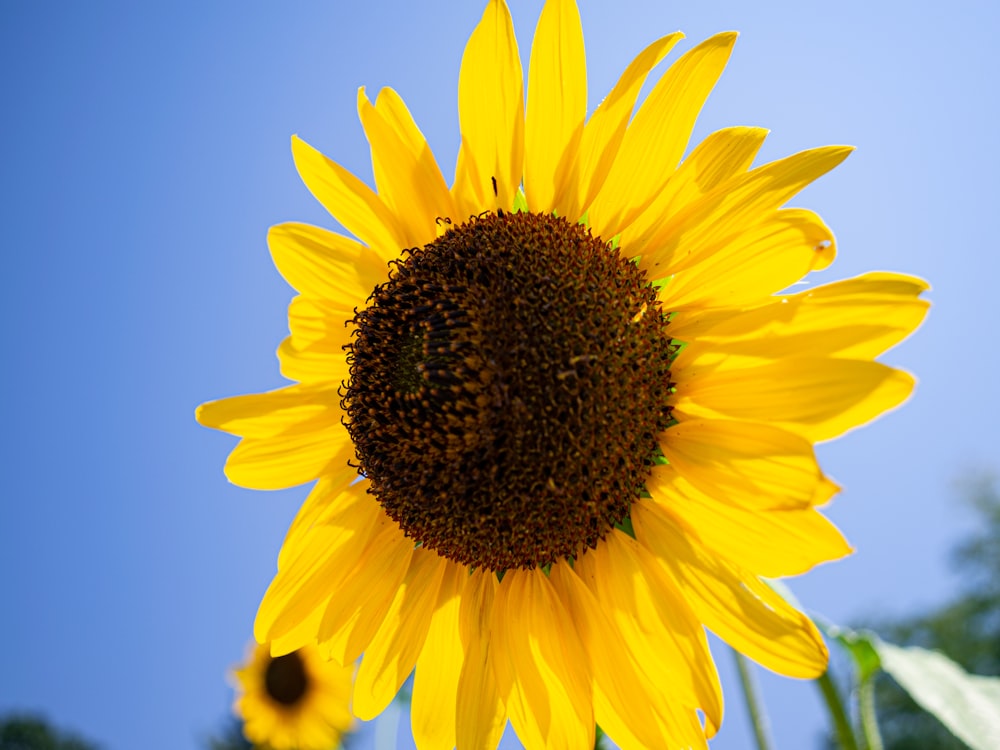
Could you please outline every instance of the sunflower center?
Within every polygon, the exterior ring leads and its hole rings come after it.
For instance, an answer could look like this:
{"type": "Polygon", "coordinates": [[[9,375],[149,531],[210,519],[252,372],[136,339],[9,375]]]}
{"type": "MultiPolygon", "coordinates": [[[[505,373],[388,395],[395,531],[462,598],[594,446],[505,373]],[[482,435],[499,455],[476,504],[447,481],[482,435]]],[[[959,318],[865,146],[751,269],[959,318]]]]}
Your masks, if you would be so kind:
{"type": "Polygon", "coordinates": [[[409,250],[355,318],[356,333],[349,348],[350,376],[344,402],[361,472],[370,479],[370,491],[410,538],[457,562],[496,571],[545,565],[595,546],[612,527],[623,520],[642,489],[658,447],[658,434],[669,425],[670,358],[675,351],[653,289],[638,267],[580,225],[550,215],[497,212],[471,219],[424,247],[409,250]]]}
{"type": "Polygon", "coordinates": [[[297,703],[308,690],[309,680],[302,659],[295,651],[286,655],[272,658],[266,669],[264,680],[267,693],[275,701],[286,706],[291,706],[297,703]]]}

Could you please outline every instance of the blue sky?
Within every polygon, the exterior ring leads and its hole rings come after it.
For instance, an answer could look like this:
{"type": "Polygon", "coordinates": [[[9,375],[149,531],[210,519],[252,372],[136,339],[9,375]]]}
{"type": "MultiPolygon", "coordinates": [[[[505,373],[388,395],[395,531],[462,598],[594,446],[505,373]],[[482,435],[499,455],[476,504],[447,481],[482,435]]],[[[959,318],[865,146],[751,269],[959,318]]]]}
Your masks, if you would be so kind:
{"type": "MultiPolygon", "coordinates": [[[[221,723],[230,699],[224,671],[240,658],[285,530],[306,489],[260,494],[226,484],[221,465],[234,440],[196,426],[192,410],[202,400],[280,386],[273,350],[286,332],[285,307],[292,293],[270,264],[264,240],[268,225],[291,219],[333,225],[295,176],[288,140],[296,132],[370,182],[368,149],[355,113],[355,89],[393,85],[405,98],[448,174],[458,145],[456,90],[461,51],[482,10],[481,2],[366,3],[65,3],[59,10],[39,3],[6,3],[0,14],[0,71],[5,105],[0,124],[0,202],[6,239],[1,321],[6,350],[3,447],[6,487],[0,511],[0,566],[4,591],[0,630],[0,709],[36,709],[115,750],[192,748],[221,723]]],[[[761,161],[827,143],[853,143],[858,153],[794,202],[818,210],[837,233],[841,254],[823,281],[881,268],[915,273],[932,281],[934,308],[923,330],[884,358],[919,375],[918,394],[904,409],[819,450],[825,467],[845,488],[829,511],[859,552],[791,583],[804,605],[838,621],[904,612],[947,599],[956,583],[945,567],[946,552],[972,522],[956,502],[955,480],[981,468],[1000,471],[1000,416],[996,281],[1000,268],[993,224],[998,204],[997,10],[984,0],[917,7],[910,3],[676,2],[580,0],[594,106],[636,52],[658,35],[682,28],[692,44],[721,29],[742,31],[730,66],[705,109],[695,137],[732,124],[770,127],[761,161]]],[[[824,722],[813,685],[762,676],[779,747],[809,747],[824,722]]],[[[726,651],[716,651],[728,690],[727,719],[713,750],[748,747],[749,735],[726,651]]],[[[510,0],[525,64],[541,0],[510,0]]]]}

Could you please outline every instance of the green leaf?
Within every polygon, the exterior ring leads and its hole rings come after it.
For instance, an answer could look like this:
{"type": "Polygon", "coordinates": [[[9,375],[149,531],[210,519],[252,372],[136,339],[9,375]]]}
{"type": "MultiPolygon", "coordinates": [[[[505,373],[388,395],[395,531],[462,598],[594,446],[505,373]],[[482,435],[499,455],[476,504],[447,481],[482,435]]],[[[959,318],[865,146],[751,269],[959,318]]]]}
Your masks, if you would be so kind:
{"type": "Polygon", "coordinates": [[[522,212],[528,212],[528,205],[525,194],[522,188],[519,187],[513,203],[513,212],[517,213],[522,212]]]}
{"type": "Polygon", "coordinates": [[[881,642],[877,635],[870,631],[857,631],[833,625],[827,625],[823,628],[827,635],[842,645],[852,658],[858,671],[858,681],[862,684],[866,683],[883,667],[876,644],[881,642]]]}
{"type": "Polygon", "coordinates": [[[922,708],[935,717],[957,737],[974,750],[997,750],[1000,746],[1000,678],[971,675],[942,653],[915,647],[904,648],[882,641],[874,632],[854,630],[820,622],[821,629],[846,649],[858,666],[860,682],[864,683],[880,668],[890,675],[922,708]]]}
{"type": "Polygon", "coordinates": [[[875,639],[873,644],[881,658],[882,667],[923,708],[940,720],[953,734],[975,750],[995,750],[1000,747],[1000,678],[971,675],[943,654],[915,647],[903,648],[875,639]]]}

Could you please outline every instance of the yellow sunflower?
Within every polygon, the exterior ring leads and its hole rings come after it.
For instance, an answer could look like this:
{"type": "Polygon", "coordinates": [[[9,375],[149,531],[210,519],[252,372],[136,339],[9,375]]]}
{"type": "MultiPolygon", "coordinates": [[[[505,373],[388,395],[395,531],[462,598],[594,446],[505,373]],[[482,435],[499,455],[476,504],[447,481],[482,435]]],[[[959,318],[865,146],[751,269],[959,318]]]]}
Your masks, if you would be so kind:
{"type": "Polygon", "coordinates": [[[791,294],[782,292],[835,257],[834,235],[814,212],[781,206],[852,151],[844,146],[817,148],[752,168],[767,130],[739,126],[714,132],[684,156],[697,115],[729,58],[736,34],[720,33],[678,57],[636,109],[645,77],[682,37],[676,32],[641,51],[589,118],[582,26],[573,0],[547,0],[531,49],[526,102],[519,53],[507,6],[491,0],[463,55],[458,96],[462,142],[451,188],[399,95],[384,88],[373,104],[361,88],[357,108],[371,148],[375,190],[296,137],[291,141],[295,164],[307,188],[356,239],[304,224],[281,224],[268,233],[278,271],[300,292],[288,309],[291,334],[277,350],[282,373],[297,385],[202,405],[200,422],[242,437],[225,466],[230,481],[249,488],[276,489],[318,480],[289,531],[256,621],[254,634],[280,655],[314,642],[340,664],[364,655],[353,693],[354,713],[367,720],[386,707],[415,666],[411,725],[420,750],[494,748],[508,719],[527,748],[592,748],[596,721],[622,748],[704,747],[722,721],[722,697],[705,630],[779,674],[809,679],[825,671],[828,652],[812,623],[773,592],[760,578],[794,575],[851,551],[839,532],[817,511],[839,488],[820,471],[812,448],[899,405],[912,392],[913,377],[873,360],[913,331],[926,313],[924,281],[895,273],[872,273],[791,294]]]}
{"type": "Polygon", "coordinates": [[[306,646],[279,656],[271,656],[269,645],[253,645],[245,665],[235,671],[237,694],[233,710],[243,721],[244,735],[256,746],[278,750],[334,750],[353,723],[350,704],[353,664],[342,666],[323,657],[315,646],[306,646]]]}

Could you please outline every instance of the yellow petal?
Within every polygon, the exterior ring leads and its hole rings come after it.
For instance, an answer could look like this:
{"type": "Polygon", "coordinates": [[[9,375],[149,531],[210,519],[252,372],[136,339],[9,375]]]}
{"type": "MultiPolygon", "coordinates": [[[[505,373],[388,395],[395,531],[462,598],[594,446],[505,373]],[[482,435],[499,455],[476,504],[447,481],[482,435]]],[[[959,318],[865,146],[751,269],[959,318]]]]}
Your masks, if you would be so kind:
{"type": "Polygon", "coordinates": [[[333,462],[341,447],[351,438],[337,417],[332,419],[330,413],[324,413],[280,433],[259,438],[245,436],[230,454],[225,465],[226,476],[233,483],[245,488],[266,490],[286,488],[314,480],[330,469],[338,468],[333,462]]]}
{"type": "Polygon", "coordinates": [[[196,411],[196,418],[203,426],[224,431],[241,437],[262,438],[279,434],[301,423],[328,413],[332,414],[340,410],[335,389],[296,385],[262,393],[237,396],[201,404],[196,411]]]}
{"type": "Polygon", "coordinates": [[[349,309],[363,303],[376,284],[383,282],[386,276],[386,264],[378,255],[355,240],[315,226],[290,222],[271,227],[268,233],[268,244],[274,263],[287,282],[298,291],[307,295],[337,302],[349,309]]]}
{"type": "Polygon", "coordinates": [[[357,468],[348,464],[355,458],[353,443],[347,441],[331,459],[329,470],[316,484],[294,518],[287,532],[278,556],[278,566],[281,570],[284,561],[298,549],[297,543],[303,534],[314,525],[335,516],[341,511],[345,501],[351,503],[360,502],[366,495],[367,481],[359,478],[357,468]]]}
{"type": "Polygon", "coordinates": [[[699,491],[672,467],[656,467],[647,487],[654,502],[713,553],[761,576],[774,577],[797,575],[805,572],[820,563],[841,558],[851,553],[852,549],[835,526],[813,507],[778,509],[767,509],[768,498],[761,498],[760,507],[740,506],[728,501],[732,498],[716,498],[699,491]]]}
{"type": "Polygon", "coordinates": [[[408,571],[383,621],[366,650],[355,680],[352,709],[361,720],[371,720],[381,713],[392,700],[412,670],[424,643],[438,598],[439,590],[448,562],[435,553],[422,549],[415,549],[408,571]]]}
{"type": "Polygon", "coordinates": [[[391,518],[382,513],[371,533],[370,542],[353,569],[334,591],[323,617],[317,636],[319,642],[339,664],[346,664],[355,660],[368,646],[385,617],[408,570],[413,552],[413,544],[391,518]]]}
{"type": "Polygon", "coordinates": [[[316,634],[327,602],[323,600],[313,609],[312,613],[305,617],[297,625],[280,637],[270,641],[270,654],[275,657],[285,655],[304,647],[316,646],[316,634]]]}
{"type": "Polygon", "coordinates": [[[853,149],[845,146],[830,146],[804,151],[762,166],[722,183],[701,198],[689,204],[663,222],[644,250],[640,265],[653,279],[662,278],[702,262],[727,241],[750,229],[785,203],[807,185],[835,167],[847,157],[853,149]]]}
{"type": "Polygon", "coordinates": [[[365,550],[369,547],[376,523],[384,514],[379,505],[357,488],[349,488],[330,501],[331,513],[321,524],[314,524],[296,540],[294,547],[283,550],[282,564],[267,590],[259,607],[254,626],[255,639],[262,643],[280,638],[311,616],[317,605],[327,600],[346,576],[352,572],[365,550]]]}
{"type": "Polygon", "coordinates": [[[277,351],[281,373],[285,378],[316,386],[339,387],[341,383],[349,379],[349,365],[346,347],[351,343],[354,330],[349,321],[354,314],[301,295],[292,299],[288,313],[291,336],[282,341],[277,351]]]}
{"type": "Polygon", "coordinates": [[[677,418],[723,417],[767,423],[797,432],[813,442],[831,439],[868,422],[899,405],[908,398],[915,384],[914,378],[907,373],[875,362],[817,357],[798,357],[784,359],[756,367],[719,371],[698,372],[696,367],[671,372],[676,377],[678,394],[675,411],[677,418]]]}
{"type": "Polygon", "coordinates": [[[343,343],[350,338],[350,322],[354,316],[354,307],[348,308],[313,297],[299,295],[294,297],[289,305],[289,327],[291,335],[291,345],[298,348],[306,348],[321,344],[343,354],[343,343]]]}
{"type": "Polygon", "coordinates": [[[295,345],[293,337],[287,337],[279,346],[277,353],[282,376],[291,380],[295,380],[312,387],[338,385],[349,379],[349,365],[344,351],[337,347],[318,345],[299,347],[295,345]]]}
{"type": "Polygon", "coordinates": [[[525,133],[524,185],[529,207],[532,212],[551,213],[556,207],[557,196],[562,194],[579,145],[587,109],[587,84],[583,34],[578,11],[574,0],[548,0],[543,8],[533,40],[529,68],[525,133]]]}
{"type": "Polygon", "coordinates": [[[929,287],[920,279],[900,274],[869,273],[790,295],[784,295],[743,312],[728,310],[715,316],[698,313],[686,316],[680,314],[671,320],[671,332],[678,339],[697,342],[698,351],[717,353],[720,367],[743,366],[762,363],[753,359],[777,359],[789,356],[834,356],[858,359],[874,358],[907,336],[920,325],[930,305],[918,296],[929,287]]]}
{"type": "Polygon", "coordinates": [[[497,683],[491,654],[493,609],[496,596],[497,582],[493,573],[479,569],[470,574],[461,598],[459,630],[465,651],[457,692],[456,730],[457,748],[496,748],[506,724],[507,715],[497,683]]]}
{"type": "Polygon", "coordinates": [[[510,14],[503,0],[490,0],[481,20],[468,41],[461,64],[458,98],[459,118],[462,141],[461,171],[456,173],[456,188],[477,206],[479,211],[496,208],[512,209],[515,196],[521,183],[524,146],[524,86],[519,54],[510,14]]]}
{"type": "MultiPolygon", "coordinates": [[[[362,86],[358,92],[358,109],[360,118],[370,145],[374,176],[379,195],[395,215],[403,233],[404,247],[421,246],[436,238],[436,218],[453,216],[454,206],[448,188],[426,141],[418,152],[413,150],[414,140],[420,132],[409,131],[404,137],[397,129],[398,119],[394,122],[387,119],[378,107],[371,105],[362,86]]],[[[401,116],[400,104],[394,105],[396,117],[401,116]]]]}
{"type": "Polygon", "coordinates": [[[389,208],[369,187],[349,172],[300,139],[296,135],[292,140],[293,159],[300,176],[306,186],[327,211],[350,232],[377,253],[385,261],[394,260],[405,245],[402,232],[389,208]]]}
{"type": "Polygon", "coordinates": [[[636,114],[625,133],[620,149],[603,186],[588,210],[590,223],[596,235],[609,238],[623,231],[653,200],[675,170],[683,155],[696,119],[728,60],[737,35],[731,31],[710,38],[689,51],[668,69],[636,114]]]}
{"type": "Polygon", "coordinates": [[[667,216],[678,212],[685,206],[712,190],[724,181],[743,173],[749,168],[768,133],[767,129],[748,127],[731,127],[714,132],[704,139],[681,164],[652,202],[622,233],[621,244],[630,256],[642,256],[646,251],[647,243],[657,235],[658,229],[667,216]]]}
{"type": "Polygon", "coordinates": [[[637,98],[650,70],[657,65],[683,36],[679,31],[657,40],[645,48],[628,66],[610,93],[600,104],[586,123],[580,143],[575,171],[566,196],[559,199],[556,209],[562,215],[572,218],[580,216],[591,203],[604,183],[618,152],[637,98]]]}
{"type": "Polygon", "coordinates": [[[632,521],[638,540],[653,552],[693,608],[697,616],[708,628],[734,648],[766,667],[786,676],[810,679],[817,677],[826,670],[828,654],[823,640],[809,618],[791,607],[775,594],[763,591],[768,588],[750,573],[711,555],[683,533],[664,512],[652,503],[641,501],[632,505],[632,521]]]}
{"type": "Polygon", "coordinates": [[[573,621],[569,618],[547,576],[541,569],[529,570],[508,570],[499,587],[494,613],[494,658],[501,695],[506,696],[506,706],[512,725],[526,747],[589,748],[594,746],[594,720],[590,677],[583,646],[579,640],[573,621]]]}
{"type": "Polygon", "coordinates": [[[625,748],[707,747],[703,731],[694,711],[678,707],[670,694],[668,685],[656,686],[647,678],[625,646],[622,635],[612,624],[601,605],[567,562],[552,564],[550,579],[568,615],[580,634],[593,676],[594,710],[596,721],[618,746],[625,748]]]}
{"type": "MultiPolygon", "coordinates": [[[[767,424],[722,420],[685,420],[665,431],[661,437],[661,447],[672,468],[700,491],[712,497],[725,498],[739,505],[758,505],[764,497],[768,508],[809,507],[824,479],[810,442],[801,436],[767,424]]],[[[662,467],[655,467],[646,485],[651,488],[661,483],[656,474],[662,467]]]]}
{"type": "Polygon", "coordinates": [[[695,308],[726,306],[736,307],[754,303],[794,284],[811,271],[823,269],[836,257],[836,246],[833,233],[817,214],[803,209],[783,209],[773,213],[768,219],[732,237],[723,237],[699,263],[677,271],[661,295],[664,306],[673,311],[695,308]]]}
{"type": "Polygon", "coordinates": [[[656,559],[632,538],[614,529],[596,548],[577,559],[575,569],[605,609],[633,658],[654,685],[668,686],[678,705],[689,710],[701,709],[706,718],[706,734],[712,737],[722,722],[722,696],[719,681],[702,626],[681,593],[665,575],[656,559]]]}
{"type": "Polygon", "coordinates": [[[418,750],[450,750],[456,746],[456,710],[459,679],[464,658],[461,638],[457,637],[459,630],[459,612],[463,587],[468,575],[466,567],[447,562],[439,592],[439,599],[431,615],[430,625],[416,664],[411,705],[411,725],[414,740],[418,750]]]}

